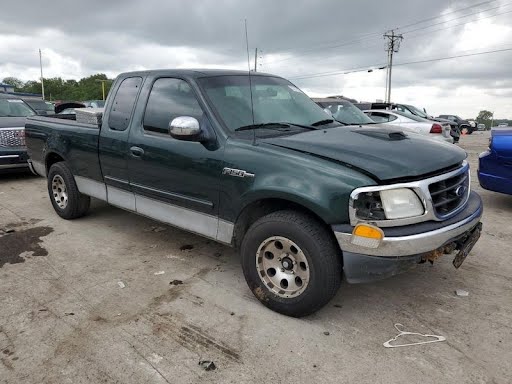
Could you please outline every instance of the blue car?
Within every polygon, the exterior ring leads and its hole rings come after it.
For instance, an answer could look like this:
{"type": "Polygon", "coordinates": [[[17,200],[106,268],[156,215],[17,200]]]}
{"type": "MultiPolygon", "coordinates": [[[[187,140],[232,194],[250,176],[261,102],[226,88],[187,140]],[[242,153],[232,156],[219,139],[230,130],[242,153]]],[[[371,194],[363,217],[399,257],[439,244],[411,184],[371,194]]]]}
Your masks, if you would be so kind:
{"type": "Polygon", "coordinates": [[[478,177],[481,186],[485,189],[502,193],[512,195],[512,126],[504,129],[493,129],[491,132],[491,137],[488,150],[480,154],[479,161],[478,177]]]}

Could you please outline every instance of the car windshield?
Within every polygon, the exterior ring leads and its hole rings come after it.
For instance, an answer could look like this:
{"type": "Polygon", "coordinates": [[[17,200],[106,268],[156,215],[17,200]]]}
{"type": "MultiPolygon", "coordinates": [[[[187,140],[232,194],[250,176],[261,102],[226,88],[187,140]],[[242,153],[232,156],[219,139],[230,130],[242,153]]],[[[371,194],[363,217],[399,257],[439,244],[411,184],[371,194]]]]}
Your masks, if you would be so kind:
{"type": "Polygon", "coordinates": [[[105,105],[105,101],[103,100],[93,100],[85,103],[90,107],[99,108],[103,108],[105,105]]]}
{"type": "Polygon", "coordinates": [[[42,100],[26,100],[26,103],[34,109],[38,111],[46,111],[53,112],[54,110],[54,106],[52,103],[46,102],[42,100]]]}
{"type": "Polygon", "coordinates": [[[0,101],[0,117],[25,117],[35,115],[35,112],[30,108],[20,99],[14,99],[2,98],[0,101]]]}
{"type": "Polygon", "coordinates": [[[324,108],[324,109],[328,109],[332,115],[334,119],[342,123],[352,125],[357,125],[374,124],[375,122],[366,115],[358,108],[351,103],[347,101],[334,100],[327,102],[321,102],[318,104],[324,108]]]}
{"type": "MultiPolygon", "coordinates": [[[[198,80],[217,116],[231,133],[238,128],[271,123],[283,123],[309,126],[318,122],[323,122],[330,117],[325,111],[295,86],[286,80],[277,77],[267,76],[252,76],[250,80],[248,75],[234,75],[230,76],[219,76],[202,78],[198,80]],[[248,87],[251,80],[252,88],[248,87]]],[[[322,129],[340,125],[331,121],[321,125],[322,129]]],[[[267,125],[269,130],[275,129],[271,125],[267,125]]]]}
{"type": "Polygon", "coordinates": [[[407,118],[417,122],[427,122],[427,119],[414,115],[410,113],[403,112],[396,110],[391,111],[396,114],[407,118]]]}
{"type": "Polygon", "coordinates": [[[423,111],[411,105],[405,105],[413,114],[422,118],[428,119],[429,116],[423,111]]]}

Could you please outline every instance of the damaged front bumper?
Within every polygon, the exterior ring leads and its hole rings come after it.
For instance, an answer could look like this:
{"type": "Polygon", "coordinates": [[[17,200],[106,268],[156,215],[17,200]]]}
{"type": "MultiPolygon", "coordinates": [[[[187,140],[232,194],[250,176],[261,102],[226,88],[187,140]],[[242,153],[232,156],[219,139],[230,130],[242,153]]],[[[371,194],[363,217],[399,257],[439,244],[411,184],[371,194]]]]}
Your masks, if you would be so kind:
{"type": "Polygon", "coordinates": [[[336,225],[332,226],[336,238],[343,253],[344,271],[347,281],[351,283],[360,283],[383,279],[404,272],[417,264],[428,260],[432,262],[438,257],[445,253],[450,253],[463,247],[465,242],[473,233],[476,229],[481,227],[480,221],[483,211],[483,205],[479,194],[471,192],[468,202],[464,210],[448,220],[440,222],[426,222],[399,227],[382,228],[384,236],[378,248],[365,248],[351,243],[353,227],[349,225],[336,225]]]}

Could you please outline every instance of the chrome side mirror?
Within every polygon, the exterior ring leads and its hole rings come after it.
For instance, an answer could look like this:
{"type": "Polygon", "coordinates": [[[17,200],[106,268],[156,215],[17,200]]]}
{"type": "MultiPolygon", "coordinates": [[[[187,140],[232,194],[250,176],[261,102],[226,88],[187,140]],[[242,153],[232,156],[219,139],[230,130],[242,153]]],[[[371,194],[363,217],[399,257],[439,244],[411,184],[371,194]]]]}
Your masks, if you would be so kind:
{"type": "Polygon", "coordinates": [[[174,138],[178,140],[191,141],[200,141],[201,136],[201,130],[200,125],[197,119],[193,117],[187,116],[180,116],[173,119],[169,124],[169,134],[174,138]]]}

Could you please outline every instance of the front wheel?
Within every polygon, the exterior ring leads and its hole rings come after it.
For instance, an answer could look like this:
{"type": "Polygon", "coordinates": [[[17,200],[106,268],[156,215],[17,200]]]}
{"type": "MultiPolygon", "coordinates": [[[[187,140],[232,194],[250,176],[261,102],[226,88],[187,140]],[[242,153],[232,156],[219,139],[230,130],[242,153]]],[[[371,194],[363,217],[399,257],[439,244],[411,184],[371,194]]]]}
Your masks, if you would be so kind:
{"type": "Polygon", "coordinates": [[[342,271],[341,255],[333,237],[325,227],[314,218],[302,213],[293,211],[278,211],[262,217],[251,226],[243,239],[241,248],[242,264],[245,278],[254,295],[266,306],[275,311],[289,316],[300,317],[313,313],[329,302],[336,293],[341,283],[342,271]]]}
{"type": "Polygon", "coordinates": [[[74,219],[82,216],[86,214],[90,205],[90,197],[80,193],[77,187],[73,176],[68,166],[63,161],[52,165],[48,173],[47,185],[50,199],[56,213],[64,219],[74,219]]]}

